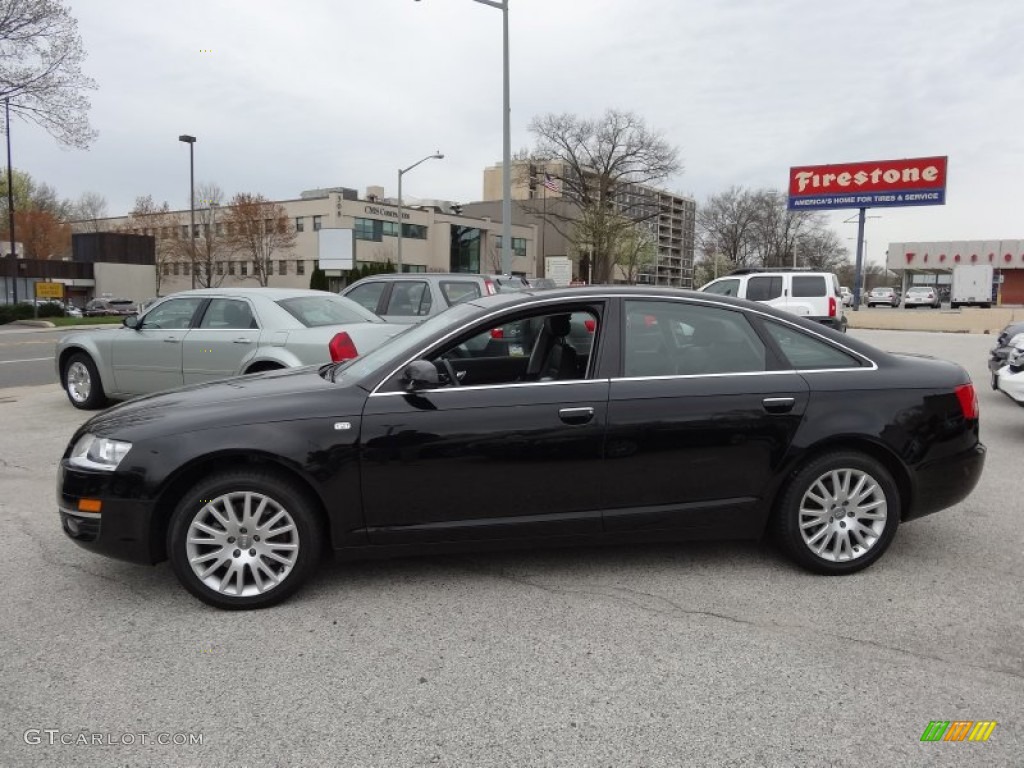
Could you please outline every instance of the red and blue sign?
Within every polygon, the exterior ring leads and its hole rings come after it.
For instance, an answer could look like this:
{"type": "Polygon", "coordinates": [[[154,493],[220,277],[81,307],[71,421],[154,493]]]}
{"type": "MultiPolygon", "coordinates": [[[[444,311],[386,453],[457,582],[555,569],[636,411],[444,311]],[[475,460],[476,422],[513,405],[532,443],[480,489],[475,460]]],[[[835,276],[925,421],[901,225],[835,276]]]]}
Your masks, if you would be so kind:
{"type": "Polygon", "coordinates": [[[794,167],[790,169],[788,206],[789,210],[828,210],[832,209],[932,205],[941,205],[945,203],[947,156],[897,160],[794,167]]]}

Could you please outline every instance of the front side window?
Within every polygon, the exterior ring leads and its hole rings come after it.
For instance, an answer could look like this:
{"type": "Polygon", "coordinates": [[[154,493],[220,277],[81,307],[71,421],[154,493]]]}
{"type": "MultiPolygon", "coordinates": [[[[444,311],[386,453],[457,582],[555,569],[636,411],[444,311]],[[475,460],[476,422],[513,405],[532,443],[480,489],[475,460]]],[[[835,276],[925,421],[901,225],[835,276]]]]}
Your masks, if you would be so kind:
{"type": "Polygon", "coordinates": [[[757,301],[767,301],[781,297],[783,289],[783,278],[780,276],[756,276],[748,279],[746,297],[748,300],[757,301]]]}
{"type": "Polygon", "coordinates": [[[385,282],[369,282],[359,284],[353,287],[352,290],[345,294],[345,297],[357,303],[369,311],[376,313],[378,309],[381,297],[386,287],[385,282]]]}
{"type": "Polygon", "coordinates": [[[215,298],[209,303],[198,328],[209,329],[229,329],[234,330],[249,329],[258,327],[248,303],[237,299],[227,299],[215,298]]]}
{"type": "Polygon", "coordinates": [[[761,371],[766,370],[766,348],[742,312],[674,301],[630,300],[626,302],[623,375],[627,377],[698,375],[761,371]]]}
{"type": "Polygon", "coordinates": [[[700,289],[704,292],[720,295],[729,296],[739,296],[740,280],[736,279],[723,279],[711,283],[700,289]]]}
{"type": "Polygon", "coordinates": [[[394,283],[387,307],[383,313],[384,315],[403,316],[422,316],[429,315],[432,302],[428,283],[416,280],[401,280],[394,283]]]}
{"type": "Polygon", "coordinates": [[[860,363],[857,359],[826,342],[812,337],[791,327],[770,321],[764,321],[765,328],[778,345],[783,356],[794,369],[823,369],[860,367],[860,363]]]}
{"type": "Polygon", "coordinates": [[[192,318],[203,299],[199,297],[187,297],[189,298],[171,299],[163,302],[145,314],[141,327],[148,330],[153,329],[165,330],[172,329],[178,330],[190,328],[192,318]]]}

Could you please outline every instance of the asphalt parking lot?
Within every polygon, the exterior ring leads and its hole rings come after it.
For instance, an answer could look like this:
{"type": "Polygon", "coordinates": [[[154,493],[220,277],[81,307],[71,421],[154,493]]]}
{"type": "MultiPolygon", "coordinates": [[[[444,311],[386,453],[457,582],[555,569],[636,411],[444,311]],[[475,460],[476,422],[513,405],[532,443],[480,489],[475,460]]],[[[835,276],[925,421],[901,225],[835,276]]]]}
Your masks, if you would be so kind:
{"type": "Polygon", "coordinates": [[[4,587],[0,643],[0,766],[866,766],[1021,766],[1024,753],[1024,534],[1021,483],[1024,410],[989,388],[985,362],[992,336],[864,330],[851,332],[887,350],[917,352],[955,360],[968,368],[978,388],[987,465],[979,488],[962,505],[904,526],[884,559],[861,574],[836,579],[810,575],[794,567],[767,543],[718,543],[450,556],[326,566],[301,593],[277,609],[229,614],[204,606],[180,588],[166,563],[151,569],[101,558],[78,548],[61,534],[54,503],[54,465],[84,414],[73,410],[56,384],[0,389],[0,534],[6,545],[0,575],[4,587]],[[996,720],[998,724],[987,743],[921,743],[919,737],[932,720],[996,720]],[[200,733],[203,744],[178,743],[200,733]]]}

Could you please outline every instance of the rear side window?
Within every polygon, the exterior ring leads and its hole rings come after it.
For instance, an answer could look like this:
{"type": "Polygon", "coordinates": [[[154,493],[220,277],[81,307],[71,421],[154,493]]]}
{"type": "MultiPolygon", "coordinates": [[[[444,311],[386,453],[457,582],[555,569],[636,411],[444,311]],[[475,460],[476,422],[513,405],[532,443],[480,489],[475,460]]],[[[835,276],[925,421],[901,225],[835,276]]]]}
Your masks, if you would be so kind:
{"type": "Polygon", "coordinates": [[[460,302],[470,300],[481,297],[481,291],[479,286],[476,282],[462,281],[441,281],[440,288],[442,293],[449,306],[453,305],[460,302]]]}
{"type": "Polygon", "coordinates": [[[305,296],[281,300],[277,303],[304,326],[309,327],[371,322],[382,323],[383,320],[347,297],[325,293],[321,296],[305,296]]]}
{"type": "Polygon", "coordinates": [[[768,332],[778,345],[784,357],[794,369],[823,369],[861,367],[858,360],[824,341],[814,338],[788,326],[765,320],[764,324],[768,332]]]}
{"type": "Polygon", "coordinates": [[[248,304],[243,300],[215,298],[211,300],[198,327],[205,329],[248,329],[258,327],[248,304]]]}
{"type": "Polygon", "coordinates": [[[727,279],[714,282],[709,284],[702,289],[703,292],[720,295],[738,297],[740,282],[738,279],[727,279]]]}
{"type": "Polygon", "coordinates": [[[382,314],[393,316],[422,316],[429,315],[432,302],[429,287],[426,282],[409,280],[407,281],[396,281],[393,285],[387,308],[382,314]]]}
{"type": "Polygon", "coordinates": [[[828,295],[825,277],[817,275],[813,276],[808,276],[793,276],[792,281],[792,297],[823,297],[828,295]]]}
{"type": "Polygon", "coordinates": [[[747,285],[746,299],[754,301],[768,301],[782,296],[783,280],[781,276],[758,276],[749,278],[747,285]]]}

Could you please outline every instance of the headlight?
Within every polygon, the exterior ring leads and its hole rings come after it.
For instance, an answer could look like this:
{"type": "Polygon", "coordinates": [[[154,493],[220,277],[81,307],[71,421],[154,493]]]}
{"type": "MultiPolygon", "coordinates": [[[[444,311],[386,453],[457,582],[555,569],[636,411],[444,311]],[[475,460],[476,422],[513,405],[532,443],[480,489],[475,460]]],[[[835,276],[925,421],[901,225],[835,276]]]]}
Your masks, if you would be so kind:
{"type": "Polygon", "coordinates": [[[119,441],[101,437],[86,433],[77,442],[72,450],[69,462],[72,466],[89,469],[111,471],[115,470],[132,446],[129,442],[119,441]]]}

